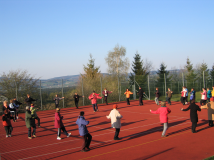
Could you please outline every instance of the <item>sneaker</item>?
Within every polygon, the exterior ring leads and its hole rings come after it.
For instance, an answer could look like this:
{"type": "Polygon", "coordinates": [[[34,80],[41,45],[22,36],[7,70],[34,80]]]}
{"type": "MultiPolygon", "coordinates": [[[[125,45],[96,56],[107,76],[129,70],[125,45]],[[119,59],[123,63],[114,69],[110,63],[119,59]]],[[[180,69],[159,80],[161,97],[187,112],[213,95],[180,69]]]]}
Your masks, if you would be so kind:
{"type": "Polygon", "coordinates": [[[86,148],[87,152],[88,151],[92,150],[90,148],[86,148]]]}
{"type": "Polygon", "coordinates": [[[6,135],[6,138],[8,138],[8,135],[6,135]]]}
{"type": "Polygon", "coordinates": [[[12,137],[11,133],[10,135],[9,133],[8,137],[12,137]]]}
{"type": "Polygon", "coordinates": [[[161,137],[168,137],[166,135],[162,135],[161,137]]]}
{"type": "Polygon", "coordinates": [[[120,138],[114,138],[114,140],[120,140],[120,138]]]}
{"type": "Polygon", "coordinates": [[[71,133],[68,133],[67,137],[70,137],[71,133]]]}
{"type": "Polygon", "coordinates": [[[38,136],[34,135],[32,136],[35,138],[38,136]]]}
{"type": "Polygon", "coordinates": [[[81,152],[87,152],[87,150],[83,149],[82,148],[81,152]]]}
{"type": "Polygon", "coordinates": [[[100,111],[98,109],[95,111],[100,111]]]}
{"type": "Polygon", "coordinates": [[[95,110],[94,112],[96,112],[95,110]]]}
{"type": "Polygon", "coordinates": [[[41,128],[40,124],[38,127],[41,128]]]}
{"type": "Polygon", "coordinates": [[[57,137],[57,140],[61,140],[61,138],[59,137],[57,137]]]}
{"type": "Polygon", "coordinates": [[[32,139],[32,137],[28,137],[28,139],[32,139]]]}

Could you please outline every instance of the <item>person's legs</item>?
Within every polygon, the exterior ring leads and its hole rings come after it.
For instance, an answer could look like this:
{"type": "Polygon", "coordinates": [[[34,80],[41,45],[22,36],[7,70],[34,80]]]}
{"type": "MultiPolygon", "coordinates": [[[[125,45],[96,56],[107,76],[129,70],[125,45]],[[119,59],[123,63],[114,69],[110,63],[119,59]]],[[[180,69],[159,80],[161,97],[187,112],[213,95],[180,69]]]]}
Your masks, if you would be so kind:
{"type": "Polygon", "coordinates": [[[192,133],[195,133],[196,132],[197,122],[192,122],[192,133]]]}
{"type": "Polygon", "coordinates": [[[92,104],[92,105],[94,112],[96,112],[95,108],[95,104],[92,104]]]}
{"type": "Polygon", "coordinates": [[[166,131],[168,127],[168,123],[163,123],[163,129],[162,136],[165,136],[166,131]]]}
{"type": "Polygon", "coordinates": [[[87,138],[85,146],[88,150],[92,139],[92,136],[88,133],[86,136],[87,138]]]}
{"type": "Polygon", "coordinates": [[[61,129],[67,137],[68,135],[68,134],[64,126],[62,127],[61,128],[61,129]]]}
{"type": "Polygon", "coordinates": [[[78,101],[75,100],[75,105],[77,109],[78,107],[78,101]]]}
{"type": "Polygon", "coordinates": [[[171,106],[171,98],[168,98],[168,101],[171,106]]]}
{"type": "Polygon", "coordinates": [[[16,113],[17,118],[16,116],[17,120],[18,118],[18,112],[19,108],[17,108],[16,113]]]}
{"type": "Polygon", "coordinates": [[[87,142],[87,135],[83,135],[85,136],[82,136],[83,140],[82,149],[82,151],[85,151],[86,146],[87,142]]]}
{"type": "Polygon", "coordinates": [[[59,108],[59,104],[55,104],[56,108],[59,108]]]}
{"type": "Polygon", "coordinates": [[[96,102],[95,107],[96,105],[96,111],[98,111],[98,107],[96,102]]]}
{"type": "Polygon", "coordinates": [[[114,138],[115,140],[118,139],[119,134],[120,130],[120,128],[115,128],[115,133],[114,138]]]}
{"type": "Polygon", "coordinates": [[[37,125],[33,126],[33,130],[32,135],[35,136],[36,130],[36,126],[37,125]]]}
{"type": "Polygon", "coordinates": [[[155,102],[158,106],[159,105],[159,101],[158,97],[155,97],[155,102]]]}
{"type": "Polygon", "coordinates": [[[211,120],[209,120],[209,126],[212,127],[213,127],[213,121],[211,120]]]}
{"type": "Polygon", "coordinates": [[[107,96],[103,97],[105,98],[106,105],[108,105],[107,100],[107,96]]]}
{"type": "Polygon", "coordinates": [[[58,128],[58,132],[57,137],[60,137],[61,135],[61,128],[58,128]]]}
{"type": "Polygon", "coordinates": [[[129,98],[125,99],[127,100],[127,105],[131,105],[130,104],[129,98]]]}
{"type": "Polygon", "coordinates": [[[142,105],[142,97],[140,95],[139,100],[139,105],[142,105]]]}
{"type": "Polygon", "coordinates": [[[188,104],[188,96],[186,96],[186,101],[188,104]]]}
{"type": "Polygon", "coordinates": [[[5,128],[4,126],[6,133],[7,138],[9,134],[9,126],[5,126],[5,128]]]}
{"type": "Polygon", "coordinates": [[[11,125],[7,127],[9,127],[9,132],[8,132],[10,136],[11,136],[13,129],[13,127],[11,125]]]}
{"type": "Polygon", "coordinates": [[[32,127],[28,128],[28,137],[31,137],[31,128],[32,127]]]}

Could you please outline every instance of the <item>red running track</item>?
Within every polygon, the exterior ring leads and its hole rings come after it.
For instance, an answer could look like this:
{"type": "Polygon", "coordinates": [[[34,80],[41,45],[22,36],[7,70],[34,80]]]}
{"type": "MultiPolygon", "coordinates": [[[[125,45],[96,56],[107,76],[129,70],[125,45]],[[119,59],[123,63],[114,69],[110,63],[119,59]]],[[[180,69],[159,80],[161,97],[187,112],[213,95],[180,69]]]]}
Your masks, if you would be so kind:
{"type": "Polygon", "coordinates": [[[129,106],[124,102],[118,103],[120,113],[123,115],[121,131],[119,137],[123,139],[117,141],[113,141],[114,129],[111,128],[110,120],[106,119],[107,116],[112,108],[112,104],[107,105],[101,104],[99,105],[99,112],[93,112],[92,106],[84,106],[77,109],[73,107],[71,108],[62,109],[60,114],[64,116],[64,124],[66,127],[67,131],[72,133],[72,136],[68,138],[62,134],[61,141],[57,140],[57,129],[54,128],[54,114],[55,110],[43,111],[37,112],[37,113],[41,120],[41,128],[37,128],[36,133],[37,137],[30,140],[27,137],[27,130],[24,119],[25,114],[19,114],[19,118],[17,122],[12,122],[13,128],[12,137],[8,138],[5,137],[5,131],[0,121],[0,146],[1,160],[18,159],[67,159],[110,160],[108,159],[115,160],[121,159],[128,160],[155,160],[159,159],[170,160],[182,159],[187,160],[193,159],[196,160],[200,160],[214,155],[213,144],[214,138],[213,134],[214,128],[208,126],[207,115],[207,110],[203,110],[198,113],[199,119],[197,130],[198,132],[193,134],[191,131],[191,123],[189,119],[189,111],[183,112],[179,109],[183,106],[178,102],[172,102],[172,106],[166,105],[173,111],[169,115],[169,127],[167,131],[167,137],[161,138],[162,126],[159,122],[159,115],[151,114],[149,111],[150,109],[155,110],[159,107],[152,101],[144,101],[144,106],[138,106],[138,101],[131,101],[131,105],[129,106]],[[77,126],[75,123],[80,111],[85,111],[85,118],[90,121],[88,128],[89,132],[93,136],[91,146],[90,145],[91,151],[87,152],[80,152],[82,141],[81,137],[79,135],[77,126]]]}

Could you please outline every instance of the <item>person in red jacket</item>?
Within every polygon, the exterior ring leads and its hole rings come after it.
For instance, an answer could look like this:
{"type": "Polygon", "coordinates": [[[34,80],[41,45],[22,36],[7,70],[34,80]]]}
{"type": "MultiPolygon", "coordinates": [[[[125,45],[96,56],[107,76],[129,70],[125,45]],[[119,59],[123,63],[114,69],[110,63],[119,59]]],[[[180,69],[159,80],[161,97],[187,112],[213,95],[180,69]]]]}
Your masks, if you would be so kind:
{"type": "Polygon", "coordinates": [[[97,100],[97,99],[101,99],[103,98],[98,95],[100,94],[96,94],[94,90],[93,93],[88,97],[91,101],[94,112],[98,111],[97,100]],[[96,106],[96,110],[95,108],[96,106]]]}
{"type": "Polygon", "coordinates": [[[60,138],[61,134],[61,129],[68,138],[71,134],[72,133],[67,133],[67,132],[62,121],[63,117],[62,115],[61,117],[60,110],[59,108],[56,108],[55,117],[55,128],[58,128],[57,140],[61,140],[61,136],[60,138]]]}
{"type": "Polygon", "coordinates": [[[171,111],[167,106],[166,108],[166,102],[164,101],[161,102],[161,107],[157,109],[159,110],[155,111],[150,110],[151,113],[155,114],[159,114],[160,122],[163,123],[163,130],[161,138],[162,137],[166,137],[166,136],[165,134],[168,127],[168,117],[167,115],[172,112],[171,111]]]}
{"type": "Polygon", "coordinates": [[[11,119],[13,119],[13,118],[10,114],[10,113],[9,109],[5,109],[4,112],[3,116],[2,117],[3,127],[5,128],[6,134],[6,138],[9,137],[11,137],[11,134],[13,129],[11,123],[11,119]]]}

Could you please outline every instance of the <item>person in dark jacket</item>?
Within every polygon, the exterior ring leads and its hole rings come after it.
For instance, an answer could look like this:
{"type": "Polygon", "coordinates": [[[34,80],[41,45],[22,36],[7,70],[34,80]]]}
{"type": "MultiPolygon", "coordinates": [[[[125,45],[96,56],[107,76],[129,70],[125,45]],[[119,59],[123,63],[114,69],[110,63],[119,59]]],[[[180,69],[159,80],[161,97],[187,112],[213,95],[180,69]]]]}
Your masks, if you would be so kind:
{"type": "Polygon", "coordinates": [[[8,101],[4,101],[3,104],[2,108],[2,112],[3,114],[6,109],[7,109],[11,110],[8,104],[8,101]]]}
{"type": "Polygon", "coordinates": [[[37,100],[30,97],[30,94],[27,94],[27,98],[25,100],[27,106],[32,106],[30,105],[34,102],[32,101],[37,101],[37,100]]]}
{"type": "Polygon", "coordinates": [[[197,111],[201,111],[201,108],[197,105],[195,104],[195,100],[192,100],[191,103],[188,108],[185,109],[181,108],[182,111],[186,111],[190,110],[190,117],[192,124],[192,133],[196,133],[196,130],[195,130],[197,126],[198,118],[198,116],[197,111]]]}
{"type": "Polygon", "coordinates": [[[90,148],[89,148],[92,138],[92,137],[89,133],[86,126],[87,125],[89,124],[89,121],[86,121],[84,117],[84,112],[82,111],[81,110],[80,115],[77,120],[76,123],[78,125],[80,137],[81,136],[83,137],[83,141],[82,150],[80,151],[85,152],[90,150],[90,148]]]}
{"type": "Polygon", "coordinates": [[[155,102],[158,106],[159,104],[159,98],[160,96],[158,87],[156,88],[155,97],[155,102]]]}
{"type": "Polygon", "coordinates": [[[36,129],[35,118],[34,120],[33,115],[31,115],[30,107],[28,106],[26,106],[26,110],[25,117],[26,126],[28,129],[28,139],[32,139],[32,136],[34,137],[36,137],[35,132],[36,134],[36,129]],[[33,129],[32,135],[31,137],[31,126],[33,129]]]}
{"type": "Polygon", "coordinates": [[[76,109],[77,108],[78,110],[78,106],[79,98],[83,97],[85,96],[81,96],[76,93],[75,94],[73,97],[75,102],[76,109]]]}
{"type": "Polygon", "coordinates": [[[166,91],[167,95],[167,99],[166,97],[167,102],[171,105],[171,99],[173,91],[172,92],[170,88],[169,87],[167,93],[166,91]]]}
{"type": "Polygon", "coordinates": [[[57,93],[54,99],[52,99],[56,102],[55,103],[56,108],[59,108],[59,102],[60,100],[64,99],[64,97],[60,98],[59,98],[57,93]]]}
{"type": "Polygon", "coordinates": [[[139,106],[143,105],[143,94],[145,94],[145,93],[141,87],[139,87],[138,96],[139,94],[139,106]]]}
{"type": "Polygon", "coordinates": [[[105,88],[103,92],[101,93],[105,96],[104,97],[105,100],[107,106],[108,104],[107,100],[108,94],[109,94],[113,92],[112,90],[111,92],[109,91],[105,88]]]}
{"type": "Polygon", "coordinates": [[[17,100],[15,96],[13,100],[14,100],[14,105],[16,108],[16,115],[17,117],[16,118],[18,119],[18,110],[20,106],[22,103],[18,101],[17,100]]]}
{"type": "Polygon", "coordinates": [[[11,134],[13,129],[11,123],[11,119],[13,119],[13,118],[10,114],[10,110],[9,109],[5,109],[4,112],[3,116],[2,117],[3,127],[5,128],[6,134],[6,138],[9,137],[13,136],[11,135],[13,134],[11,134]]]}
{"type": "Polygon", "coordinates": [[[68,138],[71,134],[72,133],[67,133],[67,132],[64,125],[62,121],[63,117],[62,115],[61,117],[60,110],[59,108],[56,108],[55,117],[55,128],[58,128],[57,140],[61,140],[61,136],[60,138],[61,134],[61,129],[68,138]]]}
{"type": "Polygon", "coordinates": [[[190,94],[190,104],[192,100],[195,100],[195,92],[194,88],[192,88],[190,94]]]}

